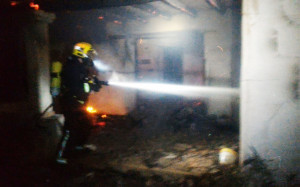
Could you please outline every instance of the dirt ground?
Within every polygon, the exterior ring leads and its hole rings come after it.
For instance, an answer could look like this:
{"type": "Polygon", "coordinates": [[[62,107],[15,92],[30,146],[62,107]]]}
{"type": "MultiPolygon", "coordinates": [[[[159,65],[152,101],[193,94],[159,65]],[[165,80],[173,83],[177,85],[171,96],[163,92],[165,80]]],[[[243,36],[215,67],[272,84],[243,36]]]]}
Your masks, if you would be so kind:
{"type": "MultiPolygon", "coordinates": [[[[205,106],[202,102],[182,103],[176,98],[170,101],[166,99],[155,102],[147,102],[128,115],[124,116],[108,116],[104,118],[97,114],[93,117],[95,124],[88,143],[96,145],[97,150],[90,152],[79,152],[68,158],[68,165],[60,165],[55,162],[55,155],[47,154],[55,151],[59,138],[56,125],[45,124],[45,126],[37,128],[32,119],[22,120],[15,116],[5,117],[7,119],[0,128],[1,153],[0,158],[0,186],[90,186],[94,187],[103,186],[131,187],[136,186],[176,186],[185,187],[208,186],[274,186],[274,178],[265,161],[255,154],[246,162],[242,168],[237,163],[227,166],[219,165],[219,151],[223,148],[229,148],[239,153],[239,147],[238,126],[226,116],[220,117],[207,115],[205,106]],[[152,106],[146,104],[152,103],[152,106]]],[[[290,175],[286,186],[298,186],[293,183],[295,176],[290,175]]]]}
{"type": "MultiPolygon", "coordinates": [[[[151,137],[148,132],[148,124],[141,125],[127,116],[109,116],[106,120],[102,122],[102,126],[97,126],[93,129],[89,143],[96,145],[97,151],[86,153],[80,153],[69,160],[69,165],[59,165],[54,163],[37,164],[34,162],[25,162],[21,155],[27,156],[26,150],[31,151],[33,149],[26,149],[19,140],[20,151],[16,157],[2,163],[1,173],[3,186],[195,186],[210,185],[217,182],[215,176],[219,176],[222,172],[218,163],[218,153],[221,148],[226,147],[231,148],[238,151],[238,137],[236,132],[227,131],[221,132],[216,128],[209,128],[202,131],[198,131],[193,128],[186,128],[176,132],[167,129],[155,131],[151,130],[151,137]]],[[[23,135],[21,140],[26,141],[25,135],[23,135]]]]}
{"type": "MultiPolygon", "coordinates": [[[[191,132],[190,128],[175,133],[171,131],[158,132],[148,136],[143,134],[144,129],[137,127],[131,128],[126,122],[116,124],[107,122],[107,126],[103,128],[98,128],[94,130],[94,135],[89,142],[97,146],[97,150],[94,156],[101,155],[105,155],[107,158],[106,164],[115,169],[121,171],[133,170],[138,171],[145,176],[149,176],[157,174],[167,180],[171,177],[171,179],[177,178],[181,180],[182,176],[200,176],[206,173],[217,173],[218,158],[220,149],[227,147],[238,151],[238,137],[236,133],[229,131],[217,132],[216,128],[214,131],[209,130],[201,132],[191,132]]],[[[93,162],[92,165],[97,166],[97,162],[93,162]]]]}
{"type": "Polygon", "coordinates": [[[248,186],[250,180],[255,181],[254,186],[272,186],[273,179],[270,173],[266,168],[264,162],[257,157],[249,161],[256,167],[250,167],[250,175],[243,175],[243,169],[236,164],[225,166],[219,164],[219,151],[223,148],[230,148],[238,152],[238,132],[230,128],[224,128],[225,123],[212,120],[193,122],[177,131],[171,124],[171,128],[157,127],[153,128],[149,120],[138,121],[130,116],[108,116],[107,118],[98,120],[98,125],[93,128],[89,143],[97,147],[96,151],[90,152],[80,152],[69,158],[67,166],[58,164],[53,160],[48,162],[36,162],[31,160],[42,160],[37,156],[29,156],[31,151],[34,151],[27,138],[32,137],[38,131],[27,130],[23,129],[14,136],[10,136],[6,129],[5,141],[18,142],[17,146],[5,146],[11,150],[15,150],[14,155],[4,154],[5,159],[1,159],[0,186],[119,186],[178,186],[182,187],[205,186],[248,186]],[[18,137],[17,140],[10,137],[18,137]]]}

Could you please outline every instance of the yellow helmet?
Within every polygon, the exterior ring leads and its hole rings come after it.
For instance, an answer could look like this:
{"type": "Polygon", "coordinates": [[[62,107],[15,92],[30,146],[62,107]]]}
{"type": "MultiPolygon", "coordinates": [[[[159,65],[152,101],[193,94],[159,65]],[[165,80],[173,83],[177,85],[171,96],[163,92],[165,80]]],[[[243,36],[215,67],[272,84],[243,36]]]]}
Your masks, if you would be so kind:
{"type": "Polygon", "coordinates": [[[75,44],[73,51],[73,55],[74,55],[81,58],[85,58],[90,57],[91,54],[96,54],[96,51],[93,49],[91,44],[85,42],[82,42],[75,44]]]}

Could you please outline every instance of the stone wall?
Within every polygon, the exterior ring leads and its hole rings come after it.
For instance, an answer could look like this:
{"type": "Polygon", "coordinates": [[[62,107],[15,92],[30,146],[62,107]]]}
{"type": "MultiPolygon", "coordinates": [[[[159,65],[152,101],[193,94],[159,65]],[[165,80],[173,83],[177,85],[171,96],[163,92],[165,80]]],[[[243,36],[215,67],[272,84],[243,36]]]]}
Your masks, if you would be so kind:
{"type": "MultiPolygon", "coordinates": [[[[23,79],[12,83],[6,87],[7,90],[21,83],[20,87],[26,88],[26,90],[18,89],[23,92],[15,93],[21,95],[22,100],[12,100],[0,105],[0,111],[6,113],[13,113],[22,116],[30,115],[40,113],[46,109],[52,102],[52,99],[50,93],[50,84],[49,61],[49,47],[48,24],[54,20],[55,16],[54,14],[47,13],[43,11],[25,11],[18,13],[12,13],[8,15],[17,22],[14,24],[18,24],[19,34],[14,36],[10,39],[7,39],[13,41],[15,36],[19,42],[19,46],[14,46],[12,41],[9,47],[17,49],[15,51],[22,50],[22,53],[16,53],[19,57],[20,63],[24,66],[19,68],[18,63],[13,61],[17,58],[7,59],[7,64],[9,68],[10,66],[12,71],[22,68],[22,72],[25,76],[17,75],[23,79]]],[[[5,77],[5,79],[10,79],[9,77],[5,77]]],[[[13,28],[9,27],[8,30],[13,28]]],[[[9,75],[13,77],[13,74],[9,75]]]]}

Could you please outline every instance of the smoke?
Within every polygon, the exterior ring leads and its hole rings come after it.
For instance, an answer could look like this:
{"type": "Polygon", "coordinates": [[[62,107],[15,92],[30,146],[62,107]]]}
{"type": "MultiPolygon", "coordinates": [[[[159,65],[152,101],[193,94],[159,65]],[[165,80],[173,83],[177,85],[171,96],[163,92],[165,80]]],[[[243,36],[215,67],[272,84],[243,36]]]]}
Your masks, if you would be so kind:
{"type": "Polygon", "coordinates": [[[100,60],[95,60],[93,61],[95,68],[99,71],[107,71],[111,69],[111,68],[100,60]]]}
{"type": "Polygon", "coordinates": [[[184,96],[189,97],[197,98],[198,97],[202,97],[221,96],[230,96],[239,97],[239,89],[235,88],[212,87],[200,86],[183,85],[171,84],[154,83],[138,82],[127,82],[109,81],[109,85],[127,88],[135,89],[153,92],[159,93],[163,93],[167,94],[184,96]]]}

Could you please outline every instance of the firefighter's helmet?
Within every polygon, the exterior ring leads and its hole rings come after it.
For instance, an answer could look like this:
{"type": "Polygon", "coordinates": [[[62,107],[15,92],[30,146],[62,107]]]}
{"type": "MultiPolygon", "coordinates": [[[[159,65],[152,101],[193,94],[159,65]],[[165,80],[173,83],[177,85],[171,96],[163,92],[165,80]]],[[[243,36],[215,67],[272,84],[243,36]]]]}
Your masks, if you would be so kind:
{"type": "Polygon", "coordinates": [[[85,42],[81,42],[76,44],[75,45],[73,51],[73,55],[74,55],[81,58],[87,58],[87,57],[91,58],[92,55],[96,55],[96,51],[93,49],[91,44],[85,42]]]}

